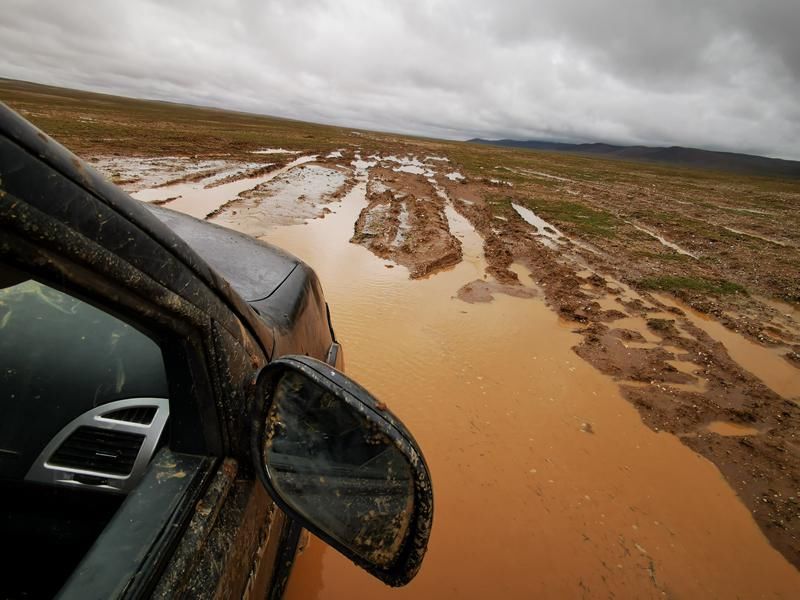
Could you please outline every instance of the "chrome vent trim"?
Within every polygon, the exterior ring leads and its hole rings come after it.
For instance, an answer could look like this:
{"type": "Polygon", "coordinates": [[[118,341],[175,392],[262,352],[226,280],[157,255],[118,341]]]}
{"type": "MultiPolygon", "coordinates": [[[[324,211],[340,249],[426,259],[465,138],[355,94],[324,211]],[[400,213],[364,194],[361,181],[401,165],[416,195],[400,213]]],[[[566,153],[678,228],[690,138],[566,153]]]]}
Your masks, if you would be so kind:
{"type": "Polygon", "coordinates": [[[27,473],[25,480],[49,484],[96,489],[119,492],[128,492],[138,483],[154,453],[169,416],[168,400],[161,398],[131,398],[108,403],[88,411],[65,426],[46,446],[27,473]],[[134,422],[135,418],[151,415],[149,423],[134,422]],[[92,457],[86,452],[94,452],[96,456],[92,457]]]}
{"type": "Polygon", "coordinates": [[[143,425],[148,425],[152,423],[157,411],[157,407],[151,406],[134,406],[134,407],[118,409],[102,415],[102,419],[126,422],[131,423],[137,423],[143,425]]]}

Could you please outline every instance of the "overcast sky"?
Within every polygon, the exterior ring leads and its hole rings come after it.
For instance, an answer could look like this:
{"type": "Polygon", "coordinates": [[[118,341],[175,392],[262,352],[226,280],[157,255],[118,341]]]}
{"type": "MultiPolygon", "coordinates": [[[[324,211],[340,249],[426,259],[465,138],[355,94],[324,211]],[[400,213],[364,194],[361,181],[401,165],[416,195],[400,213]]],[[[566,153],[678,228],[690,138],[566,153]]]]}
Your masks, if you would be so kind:
{"type": "Polygon", "coordinates": [[[475,137],[686,145],[800,159],[800,0],[384,0],[2,0],[0,26],[0,76],[133,96],[189,102],[343,125],[459,139],[475,137]]]}

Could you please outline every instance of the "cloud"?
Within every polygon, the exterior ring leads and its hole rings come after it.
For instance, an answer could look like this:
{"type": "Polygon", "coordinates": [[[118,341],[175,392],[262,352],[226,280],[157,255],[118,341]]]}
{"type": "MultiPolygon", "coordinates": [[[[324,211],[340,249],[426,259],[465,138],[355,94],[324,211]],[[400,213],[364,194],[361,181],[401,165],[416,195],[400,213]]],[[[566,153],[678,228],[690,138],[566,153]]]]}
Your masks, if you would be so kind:
{"type": "Polygon", "coordinates": [[[481,0],[388,1],[324,0],[178,0],[167,3],[151,0],[61,2],[53,0],[6,0],[0,30],[0,76],[135,96],[198,103],[337,124],[453,138],[478,136],[687,145],[800,159],[800,39],[795,30],[800,17],[797,0],[619,1],[513,0],[491,3],[481,0]]]}

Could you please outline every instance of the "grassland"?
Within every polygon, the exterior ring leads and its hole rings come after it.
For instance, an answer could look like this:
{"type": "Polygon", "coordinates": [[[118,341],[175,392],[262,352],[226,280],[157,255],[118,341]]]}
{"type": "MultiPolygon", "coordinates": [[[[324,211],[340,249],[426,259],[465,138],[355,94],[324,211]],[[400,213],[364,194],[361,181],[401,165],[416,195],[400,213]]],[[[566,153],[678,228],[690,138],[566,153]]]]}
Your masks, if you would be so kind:
{"type": "Polygon", "coordinates": [[[493,212],[507,215],[512,202],[527,206],[572,236],[590,243],[609,256],[628,283],[646,288],[670,289],[701,308],[715,309],[700,297],[731,296],[730,290],[743,291],[791,303],[800,304],[800,185],[796,180],[746,176],[527,150],[511,149],[363,131],[186,105],[135,100],[0,79],[0,99],[81,156],[183,156],[242,159],[252,158],[252,152],[265,147],[279,147],[291,150],[326,152],[339,148],[358,148],[363,156],[390,149],[411,154],[445,154],[470,181],[503,183],[491,190],[493,212]],[[675,252],[636,227],[652,230],[695,256],[696,260],[675,252]],[[725,285],[689,285],[687,282],[730,282],[725,285]]]}

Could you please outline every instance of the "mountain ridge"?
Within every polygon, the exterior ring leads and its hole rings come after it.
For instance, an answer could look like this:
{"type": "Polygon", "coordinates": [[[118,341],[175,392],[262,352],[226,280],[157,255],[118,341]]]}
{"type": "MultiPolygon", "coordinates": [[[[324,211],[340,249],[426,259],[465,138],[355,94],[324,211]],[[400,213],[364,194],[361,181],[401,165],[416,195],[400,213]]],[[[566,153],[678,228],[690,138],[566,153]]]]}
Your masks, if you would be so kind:
{"type": "Polygon", "coordinates": [[[690,147],[674,146],[663,147],[638,145],[634,146],[625,146],[602,143],[582,143],[578,144],[532,140],[513,140],[509,139],[491,140],[472,138],[469,143],[535,150],[553,151],[615,159],[724,171],[750,175],[777,176],[800,179],[800,161],[787,160],[747,154],[699,149],[690,147]]]}

